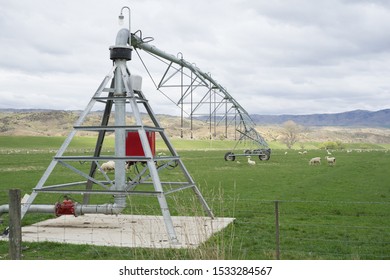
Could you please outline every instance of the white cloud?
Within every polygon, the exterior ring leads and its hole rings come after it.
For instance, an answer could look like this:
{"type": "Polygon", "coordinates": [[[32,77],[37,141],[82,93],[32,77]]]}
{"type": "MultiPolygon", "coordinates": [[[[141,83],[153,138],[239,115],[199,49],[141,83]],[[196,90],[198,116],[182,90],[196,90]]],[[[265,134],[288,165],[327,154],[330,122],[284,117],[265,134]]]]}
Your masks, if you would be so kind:
{"type": "MultiPolygon", "coordinates": [[[[338,112],[357,109],[377,110],[390,107],[390,93],[388,79],[390,72],[390,40],[386,30],[390,23],[390,5],[385,1],[351,1],[345,0],[313,1],[307,0],[275,1],[258,0],[198,1],[180,0],[89,1],[28,0],[10,1],[0,0],[0,29],[2,33],[0,40],[0,87],[0,107],[29,108],[83,109],[111,66],[108,47],[114,44],[118,28],[117,19],[121,6],[131,6],[131,31],[141,29],[144,36],[152,36],[155,40],[151,43],[168,53],[175,55],[181,52],[186,60],[195,64],[205,72],[210,72],[249,113],[268,114],[302,114],[326,112],[338,112]]],[[[134,53],[130,66],[132,73],[143,74],[144,91],[157,113],[168,113],[177,111],[168,99],[156,92],[134,53]]],[[[151,61],[148,67],[153,71],[163,71],[160,65],[151,61]]]]}

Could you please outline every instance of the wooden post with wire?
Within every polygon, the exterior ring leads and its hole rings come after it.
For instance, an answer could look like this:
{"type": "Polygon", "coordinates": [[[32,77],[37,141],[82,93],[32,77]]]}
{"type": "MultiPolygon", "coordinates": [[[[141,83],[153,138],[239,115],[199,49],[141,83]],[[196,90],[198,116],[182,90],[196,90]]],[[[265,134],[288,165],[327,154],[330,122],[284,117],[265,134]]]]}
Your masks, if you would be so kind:
{"type": "Polygon", "coordinates": [[[21,260],[21,245],[22,241],[21,226],[21,189],[10,189],[9,192],[9,258],[13,260],[21,260]]]}

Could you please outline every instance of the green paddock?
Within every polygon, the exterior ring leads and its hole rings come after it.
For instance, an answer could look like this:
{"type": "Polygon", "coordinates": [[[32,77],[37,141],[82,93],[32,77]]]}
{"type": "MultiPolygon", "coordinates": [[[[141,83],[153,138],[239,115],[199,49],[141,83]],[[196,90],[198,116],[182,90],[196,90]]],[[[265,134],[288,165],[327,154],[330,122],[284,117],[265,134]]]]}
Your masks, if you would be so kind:
{"type": "MultiPolygon", "coordinates": [[[[325,161],[326,151],[317,149],[321,143],[311,143],[306,154],[299,154],[299,150],[286,150],[276,143],[271,143],[272,153],[269,161],[256,160],[256,166],[249,166],[244,158],[225,162],[223,154],[234,146],[234,141],[201,141],[173,139],[172,143],[178,151],[191,175],[197,183],[216,216],[236,218],[234,223],[196,249],[166,249],[114,248],[101,246],[69,245],[44,242],[24,244],[23,259],[272,259],[276,259],[275,228],[275,201],[278,201],[280,230],[280,259],[390,259],[390,153],[385,146],[362,144],[352,144],[344,150],[331,152],[336,158],[336,165],[328,166],[325,161]],[[310,166],[309,159],[316,156],[322,157],[322,165],[310,166]]],[[[8,188],[20,188],[23,194],[30,193],[42,175],[64,139],[63,137],[2,137],[0,139],[0,205],[8,203],[8,188]]],[[[173,215],[202,215],[202,211],[194,201],[191,192],[183,191],[167,199],[173,215]]],[[[125,213],[138,214],[160,214],[155,198],[141,197],[129,197],[125,213]]],[[[77,155],[94,148],[94,138],[81,137],[74,140],[71,152],[77,155]]],[[[54,216],[46,214],[27,214],[22,222],[25,226],[54,216]]],[[[60,199],[59,195],[40,195],[34,203],[54,203],[60,199]]],[[[8,242],[0,241],[0,259],[8,259],[8,242]]],[[[98,203],[112,201],[112,197],[98,196],[92,199],[98,203]]],[[[71,174],[58,172],[54,179],[73,179],[71,174]]],[[[8,225],[8,215],[4,214],[0,234],[8,225]]],[[[113,139],[108,138],[105,149],[113,149],[113,139]]],[[[80,168],[89,168],[80,164],[80,168]]],[[[175,169],[171,174],[175,177],[175,169]]]]}

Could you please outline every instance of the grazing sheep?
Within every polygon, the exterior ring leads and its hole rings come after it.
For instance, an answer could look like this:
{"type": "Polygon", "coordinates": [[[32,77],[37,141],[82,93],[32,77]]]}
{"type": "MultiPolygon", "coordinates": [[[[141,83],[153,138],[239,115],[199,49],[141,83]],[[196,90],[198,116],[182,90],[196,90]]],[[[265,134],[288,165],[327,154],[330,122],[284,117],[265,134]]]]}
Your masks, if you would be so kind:
{"type": "Polygon", "coordinates": [[[311,159],[310,158],[309,165],[314,165],[321,164],[321,158],[319,157],[315,157],[311,159]]]}
{"type": "Polygon", "coordinates": [[[327,161],[328,165],[332,165],[332,166],[336,164],[336,159],[337,158],[333,157],[326,156],[325,158],[327,161]]]}
{"type": "Polygon", "coordinates": [[[251,160],[249,155],[248,158],[248,164],[251,165],[255,165],[256,163],[256,162],[251,160]]]}
{"type": "MultiPolygon", "coordinates": [[[[109,161],[102,164],[99,170],[103,172],[106,172],[115,170],[115,162],[112,160],[109,161]]],[[[130,170],[130,167],[137,163],[138,162],[130,161],[126,161],[125,165],[126,171],[130,170]]]]}
{"type": "Polygon", "coordinates": [[[104,172],[106,172],[110,171],[115,170],[115,162],[111,160],[111,161],[106,162],[102,164],[100,169],[104,172]]]}

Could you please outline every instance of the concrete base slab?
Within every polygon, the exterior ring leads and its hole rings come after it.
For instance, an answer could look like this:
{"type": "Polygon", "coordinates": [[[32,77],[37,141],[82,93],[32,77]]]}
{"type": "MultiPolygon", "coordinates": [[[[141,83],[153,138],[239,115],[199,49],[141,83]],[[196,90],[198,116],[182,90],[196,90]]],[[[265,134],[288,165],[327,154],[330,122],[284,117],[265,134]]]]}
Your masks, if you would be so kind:
{"type": "Polygon", "coordinates": [[[155,248],[195,248],[208,239],[213,234],[221,230],[233,222],[234,218],[217,218],[213,219],[206,217],[172,216],[174,227],[178,240],[178,245],[170,242],[166,230],[164,221],[162,216],[134,215],[124,215],[112,216],[97,214],[89,214],[77,217],[71,216],[63,216],[53,219],[47,220],[28,226],[22,228],[22,240],[30,242],[40,242],[47,241],[74,244],[85,244],[105,246],[130,247],[155,248]]]}

